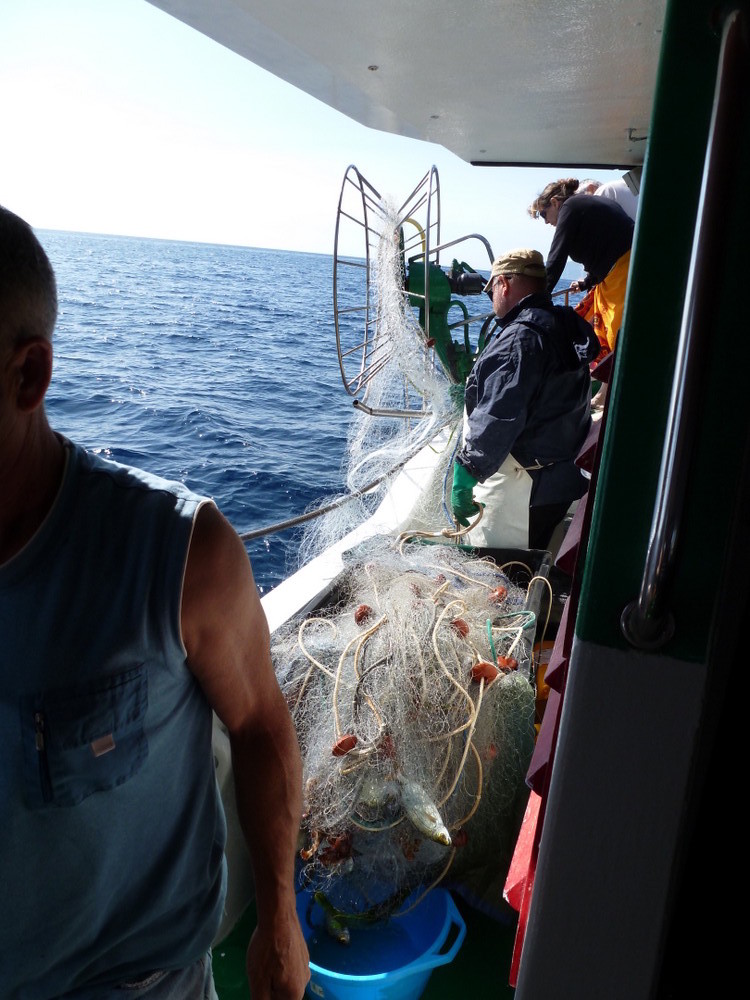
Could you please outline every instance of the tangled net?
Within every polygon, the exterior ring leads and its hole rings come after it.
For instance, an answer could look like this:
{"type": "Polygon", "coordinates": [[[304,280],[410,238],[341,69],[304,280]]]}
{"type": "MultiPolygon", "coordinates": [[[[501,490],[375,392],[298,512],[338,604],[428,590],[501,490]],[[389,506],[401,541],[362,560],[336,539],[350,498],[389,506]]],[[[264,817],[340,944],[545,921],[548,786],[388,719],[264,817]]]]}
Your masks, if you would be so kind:
{"type": "Polygon", "coordinates": [[[425,490],[414,512],[414,522],[408,526],[444,527],[453,524],[443,501],[444,478],[452,465],[453,453],[458,441],[461,413],[457,411],[449,380],[431,352],[425,349],[424,334],[404,292],[399,234],[405,219],[388,199],[384,199],[379,206],[381,230],[374,259],[374,297],[377,301],[377,345],[372,354],[383,359],[367,383],[363,399],[374,410],[414,410],[414,418],[373,416],[355,409],[348,430],[348,438],[343,472],[349,499],[373,481],[381,481],[381,485],[308,525],[299,547],[299,564],[303,565],[336,542],[372,514],[406,459],[430,443],[442,427],[453,427],[453,445],[446,450],[441,464],[436,463],[434,482],[425,490]]]}
{"type": "Polygon", "coordinates": [[[526,594],[491,560],[474,558],[455,546],[406,544],[378,537],[357,549],[357,560],[343,573],[331,603],[311,617],[291,623],[274,636],[272,653],[278,677],[296,725],[304,764],[303,879],[339,916],[388,917],[416,889],[427,890],[451,873],[452,879],[482,868],[506,864],[502,839],[512,837],[517,798],[533,741],[534,690],[530,678],[535,615],[526,609],[526,594]]]}
{"type": "Polygon", "coordinates": [[[425,349],[424,334],[404,292],[401,254],[398,235],[404,221],[390,202],[384,200],[381,204],[383,215],[377,250],[376,282],[378,307],[377,342],[387,345],[388,360],[367,383],[366,402],[373,408],[422,408],[424,415],[409,422],[403,419],[373,418],[359,413],[351,423],[348,450],[347,487],[353,491],[395,465],[406,455],[429,443],[438,429],[450,420],[458,421],[460,414],[455,411],[448,379],[431,352],[425,349]]]}
{"type": "MultiPolygon", "coordinates": [[[[450,544],[421,544],[377,537],[357,547],[327,604],[311,616],[294,620],[273,634],[272,653],[276,672],[294,720],[304,762],[304,802],[300,854],[301,880],[326,913],[330,932],[347,941],[348,927],[401,913],[439,882],[461,889],[491,913],[502,907],[502,886],[523,807],[523,779],[533,747],[535,699],[531,655],[536,622],[513,566],[500,567],[450,544]]],[[[400,231],[412,218],[383,201],[379,207],[381,230],[376,266],[377,334],[363,400],[380,416],[357,414],[350,429],[346,476],[348,490],[365,495],[316,521],[307,531],[299,553],[304,563],[365,520],[405,459],[427,445],[434,449],[433,473],[407,517],[411,535],[457,532],[443,497],[461,426],[449,379],[425,347],[424,335],[404,292],[400,231]],[[442,428],[449,428],[439,449],[433,443],[442,428]],[[366,485],[383,479],[380,494],[366,485]]],[[[519,580],[527,585],[533,573],[528,568],[519,580]]]]}

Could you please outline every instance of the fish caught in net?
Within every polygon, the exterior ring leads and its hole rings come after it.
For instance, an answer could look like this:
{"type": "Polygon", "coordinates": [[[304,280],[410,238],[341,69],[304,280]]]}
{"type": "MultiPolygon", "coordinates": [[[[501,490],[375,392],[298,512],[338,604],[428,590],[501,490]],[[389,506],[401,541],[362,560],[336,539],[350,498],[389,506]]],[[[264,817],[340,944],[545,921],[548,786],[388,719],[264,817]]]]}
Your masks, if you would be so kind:
{"type": "Polygon", "coordinates": [[[393,533],[406,529],[409,538],[375,535],[352,550],[324,606],[275,630],[271,646],[275,670],[295,723],[303,758],[304,810],[300,835],[300,879],[314,903],[324,909],[329,930],[344,942],[351,926],[396,915],[439,883],[465,889],[476,898],[488,894],[490,910],[502,902],[502,884],[523,808],[523,779],[533,748],[535,698],[531,651],[537,623],[527,597],[532,568],[516,572],[455,543],[461,536],[444,498],[461,429],[456,386],[435,358],[404,288],[404,227],[415,226],[427,242],[431,225],[416,225],[422,194],[398,211],[386,199],[372,204],[380,229],[376,252],[368,257],[367,313],[377,315],[374,336],[351,333],[355,347],[364,348],[361,365],[346,384],[361,384],[363,399],[350,428],[346,470],[347,489],[359,500],[339,506],[308,528],[299,554],[306,562],[368,519],[408,456],[429,448],[432,470],[393,533]]]}
{"type": "Polygon", "coordinates": [[[297,729],[304,765],[304,805],[301,854],[304,882],[340,915],[386,917],[415,889],[426,890],[450,874],[451,879],[499,863],[516,826],[517,796],[533,741],[534,694],[530,655],[536,616],[527,607],[526,594],[490,559],[480,559],[456,546],[408,543],[379,536],[359,547],[326,606],[276,632],[271,646],[275,668],[297,729]]]}

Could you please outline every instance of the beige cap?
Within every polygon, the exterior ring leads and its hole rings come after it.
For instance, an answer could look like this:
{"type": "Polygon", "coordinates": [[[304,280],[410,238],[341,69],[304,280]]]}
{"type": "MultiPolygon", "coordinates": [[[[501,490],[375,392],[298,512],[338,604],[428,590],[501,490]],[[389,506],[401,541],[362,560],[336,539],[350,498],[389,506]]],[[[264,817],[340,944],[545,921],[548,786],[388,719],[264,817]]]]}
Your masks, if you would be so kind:
{"type": "Polygon", "coordinates": [[[546,278],[546,272],[544,259],[540,252],[536,250],[523,248],[510,251],[497,257],[492,264],[491,275],[489,280],[485,286],[484,291],[489,291],[493,279],[499,275],[508,274],[519,274],[537,278],[546,278]]]}

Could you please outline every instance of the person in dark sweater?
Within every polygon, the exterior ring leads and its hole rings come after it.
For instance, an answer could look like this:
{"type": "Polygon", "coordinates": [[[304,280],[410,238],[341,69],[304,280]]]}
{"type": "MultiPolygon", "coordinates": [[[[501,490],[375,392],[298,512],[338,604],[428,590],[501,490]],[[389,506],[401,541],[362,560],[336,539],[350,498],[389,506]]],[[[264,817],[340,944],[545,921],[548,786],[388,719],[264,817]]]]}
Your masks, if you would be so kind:
{"type": "Polygon", "coordinates": [[[571,503],[585,493],[587,482],[574,462],[590,427],[590,378],[588,366],[599,349],[593,330],[570,307],[553,305],[547,289],[543,256],[536,250],[520,249],[503,254],[494,261],[486,290],[491,292],[494,311],[500,322],[501,332],[490,338],[466,381],[464,436],[454,467],[451,507],[457,521],[465,525],[478,514],[477,502],[485,505],[483,517],[467,537],[470,544],[498,548],[546,548],[557,525],[562,521],[571,503]]]}
{"type": "Polygon", "coordinates": [[[555,227],[555,233],[547,260],[547,288],[551,292],[559,281],[568,258],[583,265],[585,272],[584,280],[571,283],[571,291],[590,291],[579,311],[594,327],[601,345],[609,351],[614,348],[622,319],[634,226],[633,220],[612,200],[578,193],[578,179],[568,178],[549,183],[528,209],[530,215],[555,227]]]}

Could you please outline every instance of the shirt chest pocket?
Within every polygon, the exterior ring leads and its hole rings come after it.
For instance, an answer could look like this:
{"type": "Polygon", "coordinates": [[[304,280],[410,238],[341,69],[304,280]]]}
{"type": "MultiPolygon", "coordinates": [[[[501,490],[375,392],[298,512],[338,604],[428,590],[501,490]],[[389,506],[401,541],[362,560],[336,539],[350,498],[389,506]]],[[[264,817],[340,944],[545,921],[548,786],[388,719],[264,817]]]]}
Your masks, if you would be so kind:
{"type": "Polygon", "coordinates": [[[144,664],[114,675],[107,675],[78,685],[53,690],[24,698],[21,705],[21,721],[24,747],[25,783],[28,803],[32,808],[75,805],[91,795],[121,785],[139,771],[148,754],[144,723],[148,700],[147,674],[144,664]]]}

